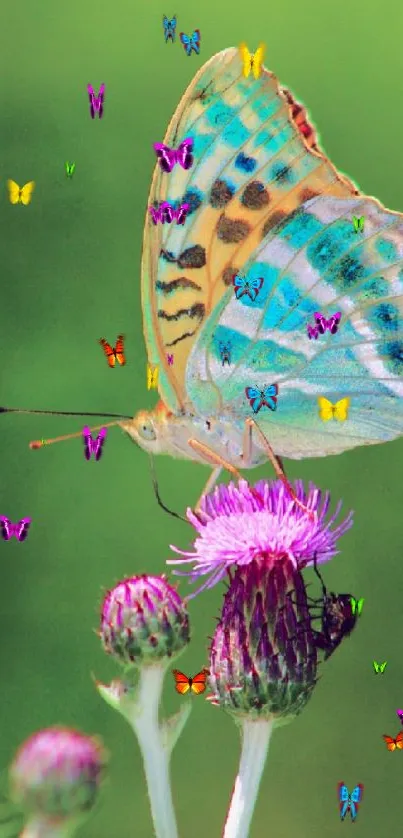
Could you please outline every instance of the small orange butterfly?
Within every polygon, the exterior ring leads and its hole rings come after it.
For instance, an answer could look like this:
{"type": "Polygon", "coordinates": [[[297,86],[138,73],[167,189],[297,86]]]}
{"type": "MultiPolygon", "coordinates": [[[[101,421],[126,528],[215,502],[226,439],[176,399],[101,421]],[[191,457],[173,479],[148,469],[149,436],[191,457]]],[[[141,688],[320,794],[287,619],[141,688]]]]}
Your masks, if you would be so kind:
{"type": "Polygon", "coordinates": [[[121,366],[125,365],[126,361],[124,353],[124,335],[119,335],[117,339],[115,347],[112,347],[106,340],[102,338],[99,342],[102,346],[106,357],[108,362],[109,367],[113,368],[115,365],[116,359],[121,366]]]}
{"type": "Polygon", "coordinates": [[[398,733],[396,738],[391,737],[387,735],[383,735],[383,738],[389,751],[393,751],[397,749],[403,749],[403,731],[398,733]]]}
{"type": "Polygon", "coordinates": [[[175,689],[179,694],[183,695],[191,691],[198,695],[202,693],[206,690],[206,679],[209,674],[209,670],[205,668],[192,678],[189,678],[184,674],[178,670],[173,670],[173,675],[175,679],[175,689]]]}

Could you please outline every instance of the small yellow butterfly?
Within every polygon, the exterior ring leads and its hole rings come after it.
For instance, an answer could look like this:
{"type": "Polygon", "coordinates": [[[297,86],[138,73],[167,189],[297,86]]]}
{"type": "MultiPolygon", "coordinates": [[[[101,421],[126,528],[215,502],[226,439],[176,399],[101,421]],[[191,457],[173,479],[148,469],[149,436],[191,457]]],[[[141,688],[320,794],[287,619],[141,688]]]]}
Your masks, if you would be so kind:
{"type": "Polygon", "coordinates": [[[243,63],[243,74],[246,79],[252,70],[255,79],[259,78],[261,74],[263,64],[263,60],[265,52],[265,44],[260,43],[255,53],[252,54],[245,43],[241,43],[239,47],[240,52],[243,63]]]}
{"type": "Polygon", "coordinates": [[[7,184],[9,192],[9,199],[12,204],[22,203],[25,206],[29,204],[31,200],[33,191],[35,186],[35,182],[33,181],[26,183],[22,188],[12,179],[7,180],[7,184]]]}
{"type": "Polygon", "coordinates": [[[147,386],[148,390],[152,389],[156,389],[158,385],[158,377],[159,367],[148,364],[147,367],[147,386]]]}
{"type": "Polygon", "coordinates": [[[341,399],[334,404],[324,397],[318,397],[319,413],[321,419],[326,422],[334,418],[341,422],[346,420],[348,417],[348,411],[350,404],[350,398],[348,397],[341,399]]]}

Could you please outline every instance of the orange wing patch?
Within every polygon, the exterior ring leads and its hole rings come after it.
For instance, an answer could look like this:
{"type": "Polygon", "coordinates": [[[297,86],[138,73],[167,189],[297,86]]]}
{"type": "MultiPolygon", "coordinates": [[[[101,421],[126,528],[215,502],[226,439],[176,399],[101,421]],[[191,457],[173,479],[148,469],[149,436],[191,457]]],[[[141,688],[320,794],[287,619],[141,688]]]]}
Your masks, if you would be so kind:
{"type": "Polygon", "coordinates": [[[190,691],[197,695],[202,694],[206,689],[206,679],[209,673],[208,669],[205,668],[192,678],[190,678],[178,670],[173,670],[173,674],[175,681],[175,689],[179,694],[184,695],[190,691]]]}
{"type": "Polygon", "coordinates": [[[114,368],[116,360],[122,366],[126,364],[126,360],[124,352],[124,335],[119,335],[117,339],[115,347],[112,347],[106,340],[102,338],[99,342],[102,346],[106,357],[108,362],[109,367],[114,368]]]}

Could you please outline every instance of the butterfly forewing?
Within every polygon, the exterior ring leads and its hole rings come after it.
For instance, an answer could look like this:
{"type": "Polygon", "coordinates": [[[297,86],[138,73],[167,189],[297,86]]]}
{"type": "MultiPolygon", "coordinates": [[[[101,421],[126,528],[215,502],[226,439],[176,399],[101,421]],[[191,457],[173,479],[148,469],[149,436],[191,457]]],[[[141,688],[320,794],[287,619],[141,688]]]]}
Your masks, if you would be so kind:
{"type": "MultiPolygon", "coordinates": [[[[181,100],[164,137],[164,144],[175,148],[188,135],[194,139],[194,164],[188,171],[176,165],[168,178],[156,165],[148,202],[149,206],[164,200],[189,203],[190,207],[185,226],[155,227],[146,220],[142,264],[142,294],[144,325],[149,361],[161,365],[159,391],[167,407],[176,412],[195,398],[193,392],[189,398],[186,370],[192,346],[213,311],[216,324],[222,309],[228,310],[234,293],[229,288],[233,277],[257,250],[265,233],[310,197],[324,192],[328,195],[352,196],[356,188],[333,168],[324,156],[308,151],[305,139],[292,120],[291,107],[273,75],[264,69],[258,80],[243,78],[241,58],[238,49],[229,49],[212,58],[198,73],[181,100]],[[175,367],[168,368],[165,358],[175,340],[175,367]],[[169,261],[160,255],[162,250],[169,254],[169,261]]],[[[263,306],[273,290],[274,272],[268,272],[266,265],[267,287],[258,294],[263,306]]],[[[208,352],[210,348],[210,329],[204,330],[208,352]]],[[[238,307],[234,320],[239,321],[244,310],[238,307]]],[[[247,333],[253,335],[254,326],[252,321],[247,333]]],[[[205,357],[205,340],[201,349],[205,357]]]]}

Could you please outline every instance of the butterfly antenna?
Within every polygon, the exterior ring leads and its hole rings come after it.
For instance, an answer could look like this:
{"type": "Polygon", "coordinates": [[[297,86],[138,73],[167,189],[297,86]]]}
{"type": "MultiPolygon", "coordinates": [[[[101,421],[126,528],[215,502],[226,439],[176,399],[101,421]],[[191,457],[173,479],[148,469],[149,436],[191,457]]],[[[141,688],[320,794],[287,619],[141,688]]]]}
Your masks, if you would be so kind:
{"type": "MultiPolygon", "coordinates": [[[[125,419],[131,419],[132,417],[124,415],[116,414],[93,412],[82,412],[39,410],[31,410],[15,408],[0,407],[0,413],[16,413],[25,414],[48,415],[77,416],[92,416],[110,418],[115,418],[120,420],[125,419]]],[[[74,438],[81,436],[82,431],[72,434],[44,440],[37,440],[29,442],[29,446],[33,451],[49,444],[74,438]]],[[[91,428],[91,432],[99,429],[102,427],[110,427],[118,424],[118,422],[111,422],[91,428]]]]}
{"type": "Polygon", "coordinates": [[[190,523],[184,517],[177,513],[169,509],[162,501],[159,492],[158,484],[155,469],[154,462],[152,456],[150,456],[150,462],[152,478],[153,487],[156,499],[159,506],[166,512],[170,515],[186,523],[190,523]]]}
{"type": "MultiPolygon", "coordinates": [[[[28,446],[33,450],[58,442],[67,440],[77,438],[82,436],[82,430],[72,434],[64,435],[59,437],[47,439],[31,441],[28,446]]],[[[116,422],[112,422],[110,423],[106,423],[102,425],[94,426],[89,429],[91,433],[100,429],[115,426],[119,423],[116,422]]]]}

